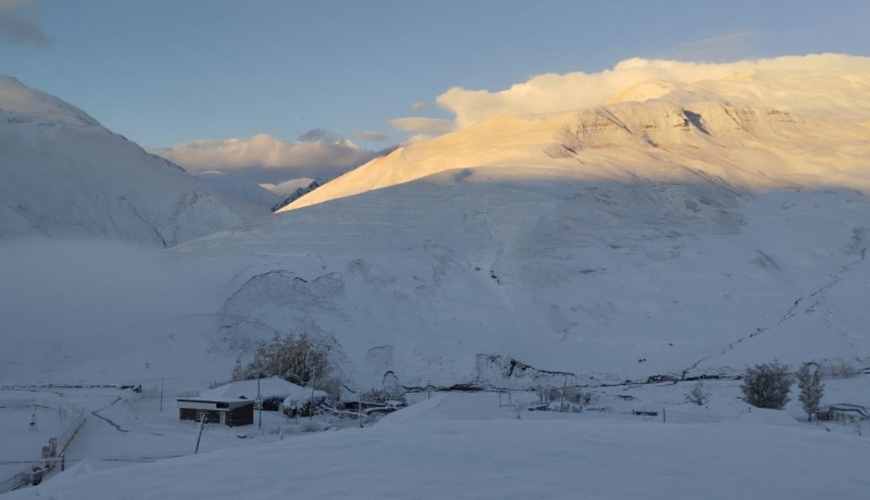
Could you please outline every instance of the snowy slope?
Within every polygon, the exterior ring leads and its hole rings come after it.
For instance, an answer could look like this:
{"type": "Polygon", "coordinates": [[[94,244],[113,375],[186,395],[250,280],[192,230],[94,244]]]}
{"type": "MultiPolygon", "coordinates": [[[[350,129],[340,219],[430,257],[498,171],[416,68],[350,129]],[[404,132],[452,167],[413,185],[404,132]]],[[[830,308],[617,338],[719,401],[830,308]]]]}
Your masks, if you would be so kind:
{"type": "MultiPolygon", "coordinates": [[[[870,174],[868,131],[860,105],[847,117],[840,106],[824,117],[824,94],[806,116],[738,100],[752,74],[730,87],[731,79],[707,87],[730,89],[735,97],[652,82],[652,101],[632,101],[624,94],[606,106],[542,116],[495,116],[460,131],[398,150],[346,174],[284,208],[279,218],[179,247],[181,254],[226,258],[259,254],[260,265],[236,276],[237,290],[224,304],[219,321],[222,340],[239,349],[282,330],[303,331],[332,338],[351,379],[369,380],[392,370],[406,386],[468,384],[525,387],[575,373],[582,382],[735,374],[748,364],[777,359],[790,363],[840,357],[866,361],[870,344],[860,325],[868,318],[855,297],[866,293],[870,174]]],[[[757,83],[759,96],[774,85],[757,83]]]]}
{"type": "Polygon", "coordinates": [[[3,152],[3,165],[0,171],[0,237],[34,235],[114,238],[163,246],[171,246],[236,224],[247,218],[265,214],[269,212],[233,197],[219,194],[190,176],[179,167],[151,154],[120,136],[111,133],[80,110],[44,93],[27,88],[12,78],[0,76],[0,148],[3,152]]]}
{"type": "Polygon", "coordinates": [[[453,133],[400,149],[356,169],[286,207],[284,211],[393,186],[456,169],[473,169],[490,166],[513,167],[513,171],[502,170],[494,180],[544,179],[613,180],[640,179],[658,182],[692,182],[700,177],[713,177],[745,190],[827,186],[866,189],[870,184],[866,166],[868,123],[845,120],[804,118],[779,109],[710,101],[679,102],[684,95],[677,93],[646,102],[627,101],[590,109],[540,116],[496,116],[453,133]]]}
{"type": "Polygon", "coordinates": [[[307,187],[316,179],[308,178],[299,178],[297,179],[293,179],[277,184],[260,184],[260,186],[272,192],[282,199],[285,198],[298,189],[307,187]]]}
{"type": "MultiPolygon", "coordinates": [[[[52,279],[36,280],[28,270],[49,268],[57,256],[18,248],[0,267],[10,285],[0,303],[13,336],[2,339],[17,355],[0,355],[11,381],[130,381],[161,376],[213,380],[227,379],[235,357],[279,332],[309,333],[328,342],[338,370],[350,388],[378,387],[389,371],[408,387],[468,385],[524,388],[571,379],[590,384],[734,374],[750,364],[778,359],[787,363],[843,357],[865,366],[870,352],[866,330],[870,235],[867,163],[870,153],[863,104],[863,80],[853,78],[856,107],[850,116],[841,105],[849,95],[835,71],[830,79],[833,111],[825,116],[826,96],[820,88],[814,100],[789,111],[740,99],[741,93],[794,95],[804,82],[728,78],[701,91],[655,81],[634,97],[652,96],[644,103],[624,95],[603,106],[542,116],[497,116],[444,136],[397,150],[324,185],[278,214],[178,246],[157,258],[139,257],[124,279],[146,276],[145,287],[112,282],[111,294],[96,286],[88,300],[46,319],[35,314],[49,298],[67,299],[63,288],[47,291],[52,279]],[[136,346],[119,356],[103,354],[102,345],[122,346],[128,339],[136,346]],[[45,352],[44,345],[64,345],[62,350],[45,352]]],[[[64,255],[64,286],[107,270],[83,255],[64,255]]]]}
{"type": "MultiPolygon", "coordinates": [[[[347,388],[382,387],[387,376],[408,387],[461,385],[520,389],[577,382],[596,394],[597,413],[521,412],[494,404],[498,394],[439,395],[386,418],[373,428],[330,433],[110,470],[90,470],[85,462],[35,488],[12,493],[8,498],[239,498],[270,498],[296,492],[307,497],[646,498],[867,498],[870,485],[861,466],[868,450],[859,428],[810,426],[794,419],[803,414],[796,400],[783,411],[747,410],[735,380],[709,382],[713,394],[706,408],[683,403],[690,382],[656,384],[653,380],[735,375],[747,365],[776,359],[792,365],[809,360],[842,359],[864,369],[870,364],[867,298],[870,294],[870,222],[867,72],[840,69],[827,57],[816,71],[784,72],[761,70],[691,84],[658,80],[620,89],[602,106],[546,115],[493,117],[439,138],[402,148],[328,183],[277,214],[158,252],[117,244],[4,242],[0,247],[0,385],[68,383],[143,383],[142,397],[107,397],[72,455],[116,461],[122,448],[136,461],[190,452],[197,428],[181,429],[170,413],[160,413],[159,426],[138,423],[140,406],[155,414],[158,394],[187,395],[228,377],[236,356],[275,334],[304,333],[324,339],[347,388]],[[629,410],[666,408],[669,423],[628,415],[629,410]]],[[[844,401],[865,403],[867,376],[829,382],[823,404],[844,401]]],[[[234,435],[208,431],[205,440],[235,448],[234,435]]],[[[535,396],[513,392],[514,402],[535,396]]]]}
{"type": "Polygon", "coordinates": [[[283,198],[272,191],[256,184],[252,183],[241,177],[233,174],[217,171],[206,171],[195,175],[195,177],[216,190],[247,201],[254,205],[260,206],[270,209],[283,198]]]}

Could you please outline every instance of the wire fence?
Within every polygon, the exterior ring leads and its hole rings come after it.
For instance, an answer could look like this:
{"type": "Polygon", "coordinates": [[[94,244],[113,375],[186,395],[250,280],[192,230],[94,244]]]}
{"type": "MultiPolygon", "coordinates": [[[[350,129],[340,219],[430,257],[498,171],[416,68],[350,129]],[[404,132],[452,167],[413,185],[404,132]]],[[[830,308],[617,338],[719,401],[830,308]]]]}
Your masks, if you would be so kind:
{"type": "Polygon", "coordinates": [[[60,413],[72,415],[72,420],[60,438],[51,438],[46,446],[42,447],[42,459],[32,463],[28,469],[18,473],[0,482],[0,494],[15,490],[25,486],[38,484],[44,476],[53,471],[59,461],[63,467],[63,455],[68,448],[86,420],[83,409],[76,407],[62,405],[46,400],[26,399],[0,401],[0,408],[24,409],[37,408],[57,408],[60,413]]]}

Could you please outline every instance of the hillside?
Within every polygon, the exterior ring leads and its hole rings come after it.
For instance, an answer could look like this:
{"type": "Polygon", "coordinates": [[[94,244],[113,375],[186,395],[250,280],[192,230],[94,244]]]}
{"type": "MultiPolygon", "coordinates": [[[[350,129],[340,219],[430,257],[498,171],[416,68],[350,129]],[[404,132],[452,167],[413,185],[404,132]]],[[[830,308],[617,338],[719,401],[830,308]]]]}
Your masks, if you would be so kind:
{"type": "Polygon", "coordinates": [[[257,207],[234,197],[218,193],[189,175],[179,167],[106,130],[84,112],[56,98],[29,88],[12,78],[0,76],[0,148],[3,152],[3,167],[0,171],[0,238],[29,236],[110,238],[167,247],[232,226],[248,218],[268,214],[268,209],[257,207]]]}
{"type": "Polygon", "coordinates": [[[194,175],[197,179],[210,186],[216,190],[227,194],[239,199],[245,200],[254,205],[263,207],[270,209],[279,202],[281,201],[282,197],[273,191],[251,182],[235,174],[218,171],[207,171],[194,175]]]}
{"type": "Polygon", "coordinates": [[[584,383],[733,375],[747,365],[777,358],[788,363],[843,357],[865,363],[870,345],[861,325],[869,318],[856,301],[868,276],[868,128],[861,94],[849,114],[843,104],[869,80],[825,75],[831,98],[805,99],[811,76],[746,74],[696,85],[649,83],[649,89],[624,92],[600,107],[538,116],[496,116],[444,136],[396,150],[339,178],[282,209],[280,217],[180,246],[176,252],[190,258],[234,259],[256,255],[258,264],[234,276],[234,291],[218,315],[220,341],[236,350],[281,331],[303,331],[330,339],[348,379],[372,384],[390,370],[407,386],[466,384],[525,387],[571,374],[584,383]],[[742,94],[769,95],[777,87],[776,107],[762,106],[742,94]]]}
{"type": "Polygon", "coordinates": [[[546,115],[492,117],[447,135],[395,150],[313,191],[277,214],[177,246],[158,257],[118,252],[120,261],[137,260],[110,287],[100,288],[67,313],[44,319],[24,312],[38,310],[43,300],[70,299],[27,271],[60,266],[67,283],[111,272],[112,262],[91,262],[86,246],[60,258],[49,249],[34,253],[19,247],[16,268],[7,270],[9,293],[0,300],[9,328],[28,341],[9,339],[18,354],[6,373],[12,381],[130,381],[157,376],[199,380],[225,380],[236,356],[246,357],[257,342],[283,332],[305,333],[324,339],[348,388],[378,387],[389,371],[405,386],[528,387],[571,380],[590,385],[734,375],[747,365],[776,359],[793,364],[811,360],[846,359],[863,366],[870,355],[864,303],[870,269],[865,258],[870,244],[867,123],[862,90],[869,79],[829,72],[821,79],[831,92],[806,102],[808,76],[754,74],[692,84],[654,82],[632,89],[614,89],[614,98],[600,106],[546,115]],[[101,347],[123,342],[134,338],[135,349],[107,358],[101,347]],[[65,345],[64,353],[45,352],[41,345],[65,345]],[[775,87],[774,106],[759,104],[775,87]],[[857,105],[845,112],[850,91],[857,105]]]}

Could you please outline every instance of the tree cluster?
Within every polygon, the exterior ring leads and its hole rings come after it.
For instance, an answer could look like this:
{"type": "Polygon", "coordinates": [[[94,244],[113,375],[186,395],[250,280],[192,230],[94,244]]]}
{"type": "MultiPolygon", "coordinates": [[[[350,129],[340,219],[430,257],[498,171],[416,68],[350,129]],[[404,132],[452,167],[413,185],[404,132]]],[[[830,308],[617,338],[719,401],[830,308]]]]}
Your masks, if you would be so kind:
{"type": "Polygon", "coordinates": [[[341,386],[337,378],[331,377],[332,369],[328,355],[328,346],[320,340],[312,339],[305,334],[295,337],[291,332],[283,336],[276,334],[270,342],[260,341],[251,361],[245,366],[239,357],[232,372],[232,380],[237,381],[276,376],[300,385],[314,387],[331,393],[341,386]]]}
{"type": "Polygon", "coordinates": [[[578,387],[574,386],[559,387],[549,386],[551,387],[538,386],[535,390],[541,404],[560,403],[560,411],[574,410],[578,411],[589,404],[593,397],[592,393],[584,392],[578,387]]]}
{"type": "Polygon", "coordinates": [[[748,368],[744,376],[744,382],[741,388],[744,395],[744,401],[755,407],[771,409],[781,409],[791,400],[788,396],[792,383],[792,379],[787,366],[775,361],[748,368]]]}
{"type": "MultiPolygon", "coordinates": [[[[747,369],[741,389],[744,394],[744,399],[747,403],[760,408],[781,409],[791,400],[788,396],[793,382],[793,377],[788,371],[788,367],[777,362],[766,364],[761,364],[747,369]]],[[[799,390],[798,400],[802,403],[802,407],[811,420],[813,414],[817,411],[824,391],[824,386],[821,382],[823,369],[813,363],[804,363],[796,374],[799,390]]]]}

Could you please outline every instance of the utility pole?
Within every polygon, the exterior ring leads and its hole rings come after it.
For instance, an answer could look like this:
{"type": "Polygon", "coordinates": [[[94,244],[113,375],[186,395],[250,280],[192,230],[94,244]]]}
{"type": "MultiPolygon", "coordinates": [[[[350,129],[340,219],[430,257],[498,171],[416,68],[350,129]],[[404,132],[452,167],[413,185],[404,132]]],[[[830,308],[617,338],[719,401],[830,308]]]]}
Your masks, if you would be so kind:
{"type": "Polygon", "coordinates": [[[364,427],[363,426],[362,418],[361,413],[361,392],[358,392],[358,419],[360,428],[364,427]]]}
{"type": "Polygon", "coordinates": [[[201,421],[201,425],[196,443],[195,454],[197,454],[200,443],[201,437],[205,427],[206,416],[206,412],[203,412],[201,421]]]}
{"type": "Polygon", "coordinates": [[[257,386],[257,403],[259,407],[259,418],[258,429],[262,431],[262,403],[260,387],[260,381],[261,373],[258,373],[257,386]]]}
{"type": "Polygon", "coordinates": [[[315,380],[313,376],[312,375],[311,384],[311,389],[312,389],[310,402],[309,415],[309,421],[313,421],[314,406],[313,402],[314,396],[314,392],[315,380]]]}
{"type": "Polygon", "coordinates": [[[165,379],[161,378],[161,383],[160,402],[160,410],[162,413],[163,409],[163,405],[164,385],[164,380],[165,379]]]}

